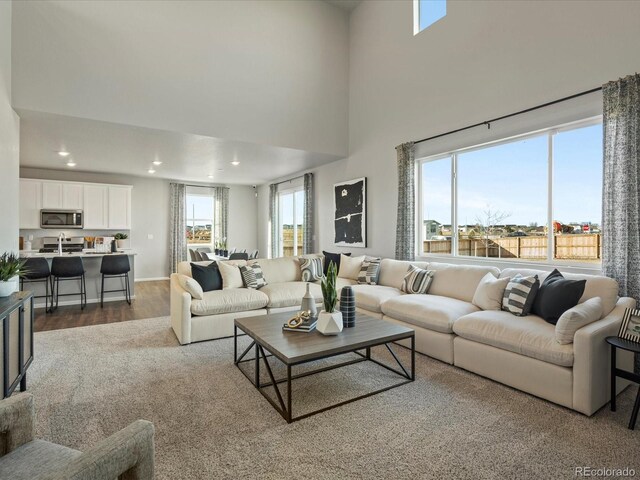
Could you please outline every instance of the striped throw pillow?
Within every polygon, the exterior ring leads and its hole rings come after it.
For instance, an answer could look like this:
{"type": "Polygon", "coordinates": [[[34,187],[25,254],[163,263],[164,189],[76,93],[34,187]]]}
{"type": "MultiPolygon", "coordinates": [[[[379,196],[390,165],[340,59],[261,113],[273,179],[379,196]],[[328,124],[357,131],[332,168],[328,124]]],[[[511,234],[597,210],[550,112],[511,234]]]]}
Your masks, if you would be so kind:
{"type": "Polygon", "coordinates": [[[239,266],[240,270],[245,287],[252,289],[258,289],[262,287],[268,285],[263,275],[262,269],[258,263],[253,263],[255,264],[244,266],[239,266]]]}
{"type": "Polygon", "coordinates": [[[312,257],[310,258],[300,258],[301,264],[300,263],[302,281],[307,282],[313,282],[320,281],[323,277],[323,259],[319,257],[312,257]]]}
{"type": "Polygon", "coordinates": [[[379,272],[381,259],[379,258],[372,258],[370,259],[365,259],[362,264],[359,274],[357,278],[357,283],[360,284],[376,285],[379,272]]]}
{"type": "Polygon", "coordinates": [[[540,286],[540,282],[537,275],[526,277],[518,274],[508,282],[503,296],[502,305],[502,310],[507,311],[517,316],[525,316],[529,314],[540,286]]]}
{"type": "Polygon", "coordinates": [[[432,282],[435,271],[433,271],[420,268],[410,264],[408,271],[403,280],[401,290],[406,293],[413,294],[426,294],[428,291],[432,282]]]}

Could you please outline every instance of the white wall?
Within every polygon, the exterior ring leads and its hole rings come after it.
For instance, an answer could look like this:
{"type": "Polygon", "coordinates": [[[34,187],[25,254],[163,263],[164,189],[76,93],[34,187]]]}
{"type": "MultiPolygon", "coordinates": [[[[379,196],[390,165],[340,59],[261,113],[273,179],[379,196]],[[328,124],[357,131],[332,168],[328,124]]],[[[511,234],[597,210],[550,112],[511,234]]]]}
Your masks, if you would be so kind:
{"type": "Polygon", "coordinates": [[[313,152],[342,155],[347,154],[348,64],[348,15],[346,11],[319,0],[295,1],[258,0],[254,1],[55,1],[14,2],[13,47],[14,107],[113,122],[298,149],[313,152]]]}
{"type": "MultiPolygon", "coordinates": [[[[132,228],[129,235],[131,247],[137,251],[135,274],[137,279],[163,278],[168,276],[169,226],[169,180],[131,176],[30,168],[20,168],[20,177],[31,178],[117,184],[132,185],[132,228]],[[152,235],[152,239],[147,238],[152,235]]],[[[256,225],[256,205],[253,190],[250,186],[232,186],[230,190],[229,223],[229,245],[241,245],[248,250],[257,248],[256,225]]],[[[36,237],[51,236],[51,231],[43,230],[23,230],[22,234],[32,234],[36,237]]],[[[72,236],[75,232],[69,232],[72,236]]]]}
{"type": "Polygon", "coordinates": [[[6,251],[18,252],[18,206],[16,201],[18,197],[19,173],[19,119],[11,106],[11,36],[12,2],[2,1],[0,5],[0,173],[0,205],[2,209],[2,221],[0,227],[0,254],[6,251]]]}
{"type": "MultiPolygon", "coordinates": [[[[640,2],[607,2],[572,1],[538,2],[466,1],[449,2],[446,17],[414,37],[412,26],[412,1],[377,1],[361,3],[350,16],[349,158],[316,169],[317,233],[316,249],[394,256],[397,197],[396,145],[444,132],[586,90],[637,71],[640,65],[636,49],[640,41],[640,2]],[[364,176],[368,178],[369,249],[343,249],[333,246],[331,186],[336,182],[364,176]]],[[[476,132],[459,136],[450,143],[462,145],[479,141],[476,132]]],[[[264,242],[268,215],[261,207],[259,235],[261,249],[264,242]]],[[[582,105],[587,113],[597,112],[599,99],[596,95],[582,105]]],[[[268,199],[268,189],[261,187],[261,196],[268,199]]],[[[545,117],[542,113],[532,124],[545,117]]]]}

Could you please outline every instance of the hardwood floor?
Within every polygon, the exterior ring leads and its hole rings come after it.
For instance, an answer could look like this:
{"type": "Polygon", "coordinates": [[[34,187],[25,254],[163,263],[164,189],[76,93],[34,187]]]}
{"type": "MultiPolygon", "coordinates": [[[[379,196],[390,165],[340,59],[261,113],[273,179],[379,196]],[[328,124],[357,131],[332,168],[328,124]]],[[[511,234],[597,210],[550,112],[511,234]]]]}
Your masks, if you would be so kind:
{"type": "Polygon", "coordinates": [[[129,306],[125,301],[105,302],[104,308],[100,308],[100,303],[88,304],[82,312],[79,305],[61,306],[53,313],[46,313],[44,308],[35,309],[35,332],[126,321],[131,320],[166,316],[170,315],[169,290],[169,280],[156,281],[138,282],[135,286],[135,298],[129,306]]]}

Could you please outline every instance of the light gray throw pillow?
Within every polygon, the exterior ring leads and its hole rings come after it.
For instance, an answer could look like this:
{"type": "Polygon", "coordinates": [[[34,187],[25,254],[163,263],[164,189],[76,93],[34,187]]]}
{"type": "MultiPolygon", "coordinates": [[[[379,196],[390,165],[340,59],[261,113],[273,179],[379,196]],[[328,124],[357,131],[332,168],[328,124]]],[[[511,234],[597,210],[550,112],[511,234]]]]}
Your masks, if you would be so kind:
{"type": "Polygon", "coordinates": [[[603,312],[603,306],[601,297],[595,297],[585,301],[566,311],[561,315],[556,324],[555,331],[556,341],[561,344],[568,344],[573,343],[575,333],[581,328],[600,319],[603,312]]]}
{"type": "Polygon", "coordinates": [[[477,287],[472,300],[472,304],[483,310],[501,310],[503,297],[506,288],[510,280],[510,277],[501,278],[497,278],[491,273],[487,273],[481,280],[477,287]]]}

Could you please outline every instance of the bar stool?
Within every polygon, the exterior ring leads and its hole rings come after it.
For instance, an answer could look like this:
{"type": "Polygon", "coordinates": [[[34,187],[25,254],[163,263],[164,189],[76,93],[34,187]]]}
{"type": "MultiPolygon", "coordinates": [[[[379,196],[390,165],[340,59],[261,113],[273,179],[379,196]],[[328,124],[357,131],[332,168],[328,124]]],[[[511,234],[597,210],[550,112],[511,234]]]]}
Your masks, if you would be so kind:
{"type": "MultiPolygon", "coordinates": [[[[51,280],[51,273],[49,265],[45,258],[30,257],[25,260],[24,267],[25,274],[20,279],[20,289],[24,291],[24,283],[45,283],[45,296],[39,295],[32,298],[45,298],[45,311],[50,313],[49,299],[50,295],[49,291],[49,287],[51,280]]],[[[51,303],[53,306],[53,295],[51,295],[51,303]]]]}
{"type": "Polygon", "coordinates": [[[105,255],[102,260],[100,271],[102,275],[101,298],[101,308],[103,307],[104,293],[117,292],[125,292],[126,301],[131,306],[130,289],[129,279],[130,265],[128,255],[105,255]],[[113,290],[105,290],[104,287],[105,278],[119,278],[125,278],[124,284],[125,282],[124,288],[113,290]]]}
{"type": "Polygon", "coordinates": [[[87,301],[85,277],[85,272],[82,259],[81,257],[53,257],[51,267],[51,273],[53,281],[52,295],[55,295],[55,308],[52,301],[52,312],[58,308],[58,300],[59,296],[70,296],[81,295],[81,311],[85,308],[87,301]],[[59,282],[61,281],[74,280],[80,280],[80,293],[75,293],[59,294],[59,282]]]}

